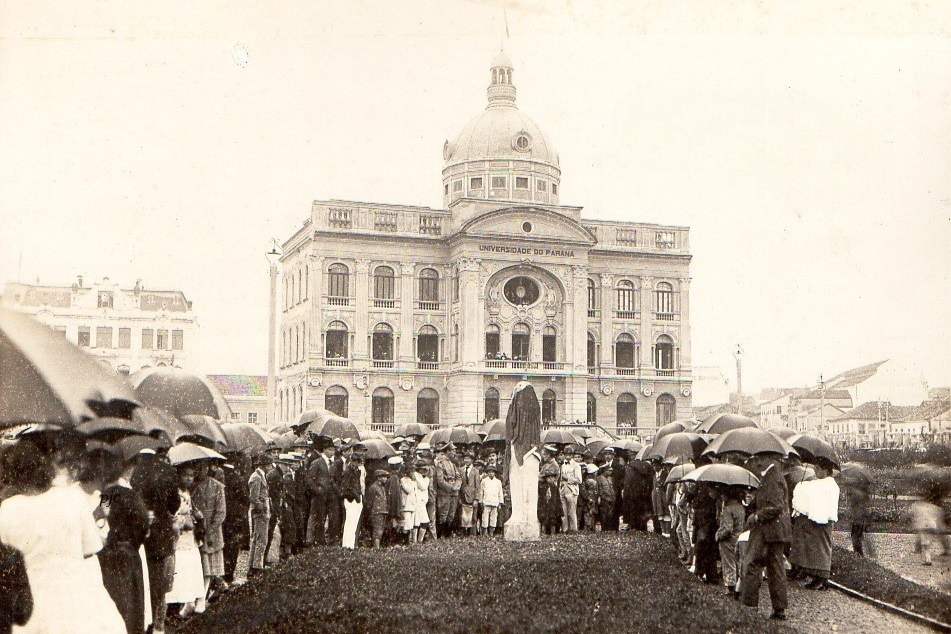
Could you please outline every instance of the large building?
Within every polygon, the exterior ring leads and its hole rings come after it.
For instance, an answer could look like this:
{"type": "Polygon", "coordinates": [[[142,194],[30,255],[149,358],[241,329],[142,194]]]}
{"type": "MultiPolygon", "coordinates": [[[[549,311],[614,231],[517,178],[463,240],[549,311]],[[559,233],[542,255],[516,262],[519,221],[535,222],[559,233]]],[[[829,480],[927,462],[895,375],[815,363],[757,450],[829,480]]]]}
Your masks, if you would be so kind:
{"type": "Polygon", "coordinates": [[[35,284],[7,283],[0,304],[5,307],[31,315],[82,348],[118,374],[128,374],[147,367],[176,366],[190,371],[198,356],[199,326],[191,304],[180,290],[146,290],[138,280],[133,288],[124,288],[107,278],[87,285],[81,276],[70,286],[55,286],[35,284]]]}
{"type": "Polygon", "coordinates": [[[384,430],[399,422],[452,424],[504,417],[515,383],[530,380],[541,400],[544,420],[594,421],[629,434],[650,435],[657,426],[692,413],[689,301],[689,244],[687,227],[587,219],[579,207],[562,204],[560,157],[545,132],[517,108],[512,64],[504,53],[492,62],[487,106],[443,150],[443,208],[316,200],[303,227],[282,245],[283,302],[278,333],[279,350],[278,419],[290,420],[308,408],[326,408],[384,430]]]}
{"type": "Polygon", "coordinates": [[[273,422],[267,420],[267,376],[223,374],[206,375],[205,377],[218,388],[231,410],[230,422],[237,422],[254,424],[265,426],[273,422]]]}

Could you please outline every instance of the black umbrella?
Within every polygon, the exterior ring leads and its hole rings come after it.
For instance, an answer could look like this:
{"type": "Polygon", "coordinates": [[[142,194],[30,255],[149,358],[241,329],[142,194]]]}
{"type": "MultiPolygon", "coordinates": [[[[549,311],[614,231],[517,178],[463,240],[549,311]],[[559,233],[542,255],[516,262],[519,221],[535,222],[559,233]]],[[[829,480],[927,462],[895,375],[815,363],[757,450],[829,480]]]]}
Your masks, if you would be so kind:
{"type": "Polygon", "coordinates": [[[296,427],[316,436],[322,436],[327,438],[344,440],[349,439],[359,439],[359,429],[349,420],[339,416],[328,410],[310,410],[302,413],[299,417],[296,427]]]}
{"type": "Polygon", "coordinates": [[[101,364],[63,337],[25,315],[0,308],[0,428],[33,423],[45,423],[69,426],[100,416],[114,416],[129,418],[139,403],[132,391],[123,381],[105,371],[101,364]]]}
{"type": "Polygon", "coordinates": [[[703,453],[716,455],[731,452],[737,452],[750,455],[762,453],[777,453],[785,456],[795,454],[795,450],[787,443],[777,436],[760,429],[747,427],[728,431],[715,438],[703,453]]]}
{"type": "Polygon", "coordinates": [[[688,430],[684,422],[674,421],[659,428],[655,434],[653,440],[654,443],[665,436],[676,433],[682,433],[688,430]]]}
{"type": "Polygon", "coordinates": [[[395,436],[401,436],[405,437],[416,436],[421,437],[429,434],[432,430],[429,426],[421,423],[405,423],[396,426],[394,433],[395,436]]]}
{"type": "Polygon", "coordinates": [[[707,441],[700,435],[689,432],[680,432],[667,435],[654,443],[652,448],[647,454],[647,458],[658,458],[665,460],[683,459],[685,463],[697,458],[707,445],[707,441]]]}
{"type": "Polygon", "coordinates": [[[164,410],[147,406],[136,408],[133,413],[133,420],[142,425],[149,435],[164,438],[170,444],[174,444],[181,438],[191,435],[192,431],[178,419],[164,410]]]}
{"type": "Polygon", "coordinates": [[[142,370],[134,374],[131,379],[136,395],[142,403],[165,410],[177,418],[189,415],[203,415],[218,420],[229,420],[231,412],[220,391],[213,383],[203,376],[194,375],[175,367],[157,367],[142,370]]]}
{"type": "Polygon", "coordinates": [[[183,415],[180,420],[183,424],[191,430],[192,441],[212,449],[224,451],[228,449],[229,442],[227,437],[222,430],[220,424],[215,419],[210,416],[196,415],[183,415]]]}
{"type": "Polygon", "coordinates": [[[718,435],[734,429],[747,428],[758,428],[756,424],[751,418],[738,414],[730,413],[726,413],[715,417],[700,425],[697,431],[701,433],[718,435]]]}
{"type": "Polygon", "coordinates": [[[148,435],[148,430],[140,423],[133,420],[111,417],[103,417],[82,423],[76,427],[76,430],[91,439],[110,443],[114,443],[130,435],[148,435]]]}
{"type": "MultiPolygon", "coordinates": [[[[273,440],[264,430],[256,425],[248,423],[223,423],[219,426],[227,441],[227,451],[232,453],[243,452],[250,454],[255,454],[265,450],[273,440]]],[[[292,432],[288,431],[291,436],[296,440],[296,436],[292,432]]],[[[290,444],[283,448],[288,448],[294,444],[292,439],[290,444]]]]}
{"type": "Polygon", "coordinates": [[[838,469],[840,462],[834,447],[829,443],[816,437],[803,434],[805,435],[795,435],[785,439],[791,446],[797,450],[806,462],[813,462],[821,458],[829,461],[838,469]]]}
{"type": "Polygon", "coordinates": [[[709,482],[730,485],[742,486],[752,488],[759,488],[760,480],[748,470],[736,465],[725,463],[716,463],[699,467],[683,476],[682,480],[686,481],[709,482]]]}

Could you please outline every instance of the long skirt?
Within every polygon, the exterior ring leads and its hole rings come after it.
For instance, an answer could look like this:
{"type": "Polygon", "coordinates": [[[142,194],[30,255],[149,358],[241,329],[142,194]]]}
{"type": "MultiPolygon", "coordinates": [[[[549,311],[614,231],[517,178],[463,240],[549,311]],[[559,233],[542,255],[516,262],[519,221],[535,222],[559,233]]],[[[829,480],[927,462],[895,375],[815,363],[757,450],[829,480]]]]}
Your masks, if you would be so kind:
{"type": "Polygon", "coordinates": [[[204,577],[221,577],[225,575],[224,556],[224,550],[219,550],[215,552],[201,552],[201,558],[204,577]]]}
{"type": "Polygon", "coordinates": [[[115,603],[125,624],[128,634],[141,634],[145,628],[144,588],[142,562],[138,551],[130,545],[120,544],[109,546],[100,552],[98,557],[102,572],[103,584],[115,603]]]}
{"type": "Polygon", "coordinates": [[[789,560],[791,564],[798,567],[806,574],[826,579],[830,578],[831,570],[833,523],[818,524],[810,520],[805,516],[797,516],[792,521],[793,537],[789,560]]]}
{"type": "Polygon", "coordinates": [[[205,592],[204,581],[200,553],[197,547],[176,549],[175,558],[175,568],[174,577],[171,589],[166,594],[166,604],[183,603],[192,603],[199,599],[204,598],[205,592]]]}

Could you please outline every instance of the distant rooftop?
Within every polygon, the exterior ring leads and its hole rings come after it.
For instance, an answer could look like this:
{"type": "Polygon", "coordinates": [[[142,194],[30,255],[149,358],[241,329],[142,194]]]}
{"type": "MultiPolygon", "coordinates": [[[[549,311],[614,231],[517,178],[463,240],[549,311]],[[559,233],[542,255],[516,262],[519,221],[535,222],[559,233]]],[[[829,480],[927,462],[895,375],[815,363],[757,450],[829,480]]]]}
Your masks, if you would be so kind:
{"type": "Polygon", "coordinates": [[[224,374],[216,374],[214,375],[207,375],[208,380],[215,384],[225,397],[234,396],[267,396],[267,391],[268,376],[224,374]]]}
{"type": "Polygon", "coordinates": [[[892,405],[886,401],[872,401],[863,404],[855,408],[832,420],[883,420],[887,418],[889,420],[901,420],[920,406],[900,406],[892,405]]]}

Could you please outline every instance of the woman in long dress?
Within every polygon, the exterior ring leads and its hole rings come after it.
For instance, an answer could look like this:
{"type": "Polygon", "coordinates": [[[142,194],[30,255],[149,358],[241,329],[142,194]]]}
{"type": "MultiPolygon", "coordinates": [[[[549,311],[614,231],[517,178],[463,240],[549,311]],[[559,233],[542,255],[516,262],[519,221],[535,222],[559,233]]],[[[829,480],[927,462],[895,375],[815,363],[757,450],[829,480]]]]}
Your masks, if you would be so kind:
{"type": "Polygon", "coordinates": [[[430,518],[428,512],[429,494],[431,481],[429,467],[423,464],[418,470],[414,476],[418,487],[416,505],[416,509],[414,515],[414,523],[417,530],[417,539],[418,543],[423,543],[428,528],[432,522],[432,518],[430,518]]]}
{"type": "Polygon", "coordinates": [[[831,476],[832,464],[820,458],[814,467],[816,479],[799,483],[794,490],[792,501],[793,513],[792,523],[793,537],[789,559],[791,564],[803,574],[813,577],[804,587],[811,589],[824,590],[831,573],[833,527],[838,518],[839,487],[831,476]]]}
{"type": "Polygon", "coordinates": [[[195,535],[196,520],[189,490],[195,482],[195,468],[193,464],[186,463],[178,466],[180,506],[174,519],[173,526],[178,536],[176,541],[174,578],[172,586],[165,596],[166,604],[184,604],[179,613],[183,618],[196,612],[196,604],[200,599],[204,599],[205,587],[199,545],[195,535]]]}
{"type": "Polygon", "coordinates": [[[34,598],[34,612],[24,627],[14,627],[15,634],[124,634],[126,629],[120,613],[102,583],[101,574],[91,575],[87,559],[101,550],[103,544],[90,508],[69,486],[51,487],[52,469],[31,443],[22,442],[7,450],[15,453],[5,457],[5,479],[21,492],[0,503],[0,541],[21,551],[23,555],[34,598]]]}

